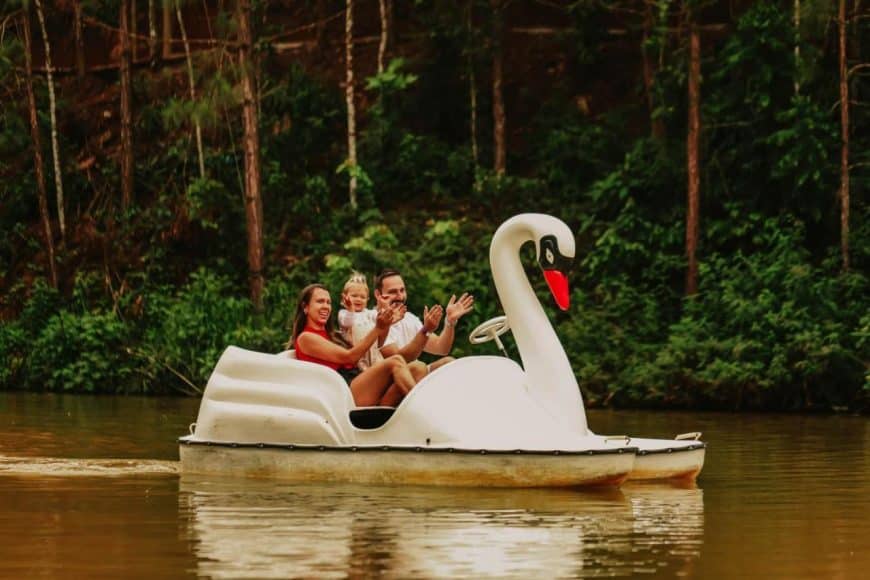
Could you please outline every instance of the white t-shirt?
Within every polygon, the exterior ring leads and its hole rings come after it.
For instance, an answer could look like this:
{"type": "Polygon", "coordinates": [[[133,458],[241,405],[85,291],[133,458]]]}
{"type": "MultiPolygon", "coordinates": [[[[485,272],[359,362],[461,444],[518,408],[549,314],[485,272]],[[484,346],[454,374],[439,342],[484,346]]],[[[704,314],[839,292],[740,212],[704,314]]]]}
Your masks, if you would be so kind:
{"type": "Polygon", "coordinates": [[[403,348],[413,340],[423,327],[422,321],[415,315],[407,311],[402,320],[392,325],[385,344],[394,342],[399,349],[403,348]]]}
{"type": "MultiPolygon", "coordinates": [[[[342,308],[338,314],[338,321],[343,337],[351,344],[355,344],[366,336],[376,324],[377,314],[376,309],[367,309],[360,312],[352,312],[342,308]]],[[[380,351],[377,340],[360,359],[357,364],[358,368],[365,370],[380,361],[384,358],[380,351]]],[[[383,345],[392,343],[389,334],[383,345]]]]}

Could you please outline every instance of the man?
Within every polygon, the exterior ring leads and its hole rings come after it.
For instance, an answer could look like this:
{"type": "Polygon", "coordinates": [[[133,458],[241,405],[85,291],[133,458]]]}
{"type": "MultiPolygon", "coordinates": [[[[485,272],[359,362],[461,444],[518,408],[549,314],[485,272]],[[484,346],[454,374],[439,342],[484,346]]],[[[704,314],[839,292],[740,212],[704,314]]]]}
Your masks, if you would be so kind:
{"type": "MultiPolygon", "coordinates": [[[[448,355],[452,348],[455,336],[455,327],[459,319],[472,310],[474,299],[469,294],[463,293],[458,300],[454,294],[445,308],[437,304],[431,308],[424,307],[423,321],[412,313],[406,312],[403,318],[391,326],[387,340],[381,350],[385,357],[400,353],[409,362],[417,359],[422,352],[443,356],[428,366],[430,371],[455,360],[448,355]],[[440,334],[433,333],[440,323],[444,316],[444,327],[440,334]]],[[[378,308],[394,308],[404,305],[407,299],[406,288],[400,273],[396,270],[388,269],[381,272],[375,279],[375,288],[374,293],[378,308]]]]}

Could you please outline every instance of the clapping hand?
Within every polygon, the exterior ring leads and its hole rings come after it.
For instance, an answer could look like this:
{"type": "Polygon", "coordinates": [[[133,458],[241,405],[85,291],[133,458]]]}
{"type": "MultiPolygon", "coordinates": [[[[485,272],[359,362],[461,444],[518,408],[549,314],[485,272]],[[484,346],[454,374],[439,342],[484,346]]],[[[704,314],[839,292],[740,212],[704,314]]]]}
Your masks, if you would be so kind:
{"type": "Polygon", "coordinates": [[[392,319],[392,324],[395,324],[403,319],[407,311],[407,306],[403,303],[390,307],[393,316],[392,319]]]}
{"type": "Polygon", "coordinates": [[[389,328],[393,324],[394,320],[394,309],[390,308],[386,308],[378,310],[376,321],[376,327],[380,330],[384,330],[389,328]]]}
{"type": "Polygon", "coordinates": [[[447,323],[451,324],[455,324],[457,320],[472,310],[475,298],[467,293],[463,293],[457,301],[456,295],[452,295],[446,308],[447,323]]]}
{"type": "Polygon", "coordinates": [[[426,332],[434,332],[438,327],[443,316],[444,312],[442,306],[436,303],[431,309],[424,306],[423,321],[423,327],[426,332]]]}

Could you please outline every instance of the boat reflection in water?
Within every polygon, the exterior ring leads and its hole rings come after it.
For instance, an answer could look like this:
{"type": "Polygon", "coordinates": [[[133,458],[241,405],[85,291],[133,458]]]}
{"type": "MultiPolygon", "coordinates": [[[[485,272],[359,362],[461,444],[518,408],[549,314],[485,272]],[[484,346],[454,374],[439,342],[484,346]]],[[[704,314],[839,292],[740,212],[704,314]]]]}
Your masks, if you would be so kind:
{"type": "Polygon", "coordinates": [[[630,484],[621,489],[501,489],[401,487],[339,485],[305,486],[250,480],[208,479],[183,476],[180,483],[180,517],[197,558],[199,575],[219,578],[387,576],[392,577],[577,577],[637,574],[691,569],[700,554],[704,520],[702,491],[692,484],[687,487],[630,484]]]}

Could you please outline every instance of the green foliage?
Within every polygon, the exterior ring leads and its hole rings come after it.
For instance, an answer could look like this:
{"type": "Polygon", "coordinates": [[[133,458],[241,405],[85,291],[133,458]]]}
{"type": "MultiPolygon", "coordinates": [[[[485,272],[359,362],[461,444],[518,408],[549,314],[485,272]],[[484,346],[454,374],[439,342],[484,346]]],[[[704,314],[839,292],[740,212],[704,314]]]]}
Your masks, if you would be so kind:
{"type": "Polygon", "coordinates": [[[8,39],[4,38],[0,42],[0,78],[4,78],[8,74],[15,69],[15,63],[22,59],[21,51],[23,50],[22,42],[15,38],[8,39]]]}
{"type": "Polygon", "coordinates": [[[388,266],[389,262],[399,249],[399,242],[392,230],[385,224],[373,224],[365,227],[360,235],[349,239],[342,247],[342,254],[328,254],[325,259],[327,274],[326,280],[334,287],[341,286],[352,270],[357,270],[372,276],[376,275],[380,270],[388,266]]]}
{"type": "MultiPolygon", "coordinates": [[[[0,324],[0,360],[4,361],[3,370],[0,374],[0,387],[19,389],[72,391],[77,392],[129,392],[138,390],[139,384],[135,379],[135,366],[125,350],[130,338],[131,327],[113,313],[98,308],[75,313],[65,308],[75,306],[75,302],[67,303],[57,292],[42,281],[37,281],[20,315],[15,321],[0,324]]],[[[79,303],[85,299],[87,282],[76,282],[75,294],[79,303]]]]}
{"type": "Polygon", "coordinates": [[[545,106],[536,119],[531,149],[531,157],[537,170],[536,175],[545,182],[553,197],[562,200],[578,200],[583,197],[591,184],[608,173],[624,155],[623,145],[613,137],[619,134],[619,128],[607,118],[602,120],[594,120],[582,115],[575,106],[563,106],[562,101],[545,106]]]}
{"type": "Polygon", "coordinates": [[[868,281],[862,274],[837,275],[834,265],[814,266],[800,244],[803,234],[798,223],[766,218],[754,235],[757,250],[751,253],[712,254],[702,264],[700,293],[694,298],[686,299],[681,312],[663,312],[650,293],[642,293],[618,280],[606,289],[598,287],[588,296],[582,296],[584,314],[561,328],[568,351],[580,353],[574,363],[582,384],[594,398],[615,397],[614,401],[666,405],[701,405],[736,408],[833,409],[859,406],[861,397],[856,380],[864,373],[866,344],[860,342],[866,320],[868,281]]]}
{"type": "Polygon", "coordinates": [[[401,58],[395,58],[390,61],[386,69],[382,72],[366,79],[366,89],[372,91],[381,91],[385,93],[395,93],[400,92],[408,88],[418,80],[418,76],[410,73],[407,73],[402,70],[405,65],[405,60],[401,58]]]}
{"type": "Polygon", "coordinates": [[[735,108],[742,107],[742,114],[756,119],[770,117],[778,107],[787,103],[793,91],[794,75],[793,44],[794,36],[789,13],[772,4],[766,3],[756,3],[739,19],[735,33],[729,37],[719,54],[712,77],[713,82],[737,83],[740,90],[719,93],[735,108]]]}
{"type": "Polygon", "coordinates": [[[784,206],[793,210],[796,214],[814,222],[819,222],[827,212],[828,203],[819,203],[815,194],[819,191],[833,191],[836,187],[836,164],[838,137],[838,129],[828,113],[807,97],[797,96],[792,99],[791,106],[777,113],[775,118],[780,127],[765,139],[764,144],[769,147],[774,160],[770,174],[772,187],[777,191],[785,192],[782,196],[784,206]]]}
{"type": "Polygon", "coordinates": [[[139,390],[134,376],[136,371],[135,363],[124,347],[129,340],[129,327],[112,312],[93,311],[77,316],[63,310],[49,320],[32,345],[33,350],[28,360],[30,383],[44,389],[80,392],[135,392],[139,390]]]}
{"type": "Polygon", "coordinates": [[[364,195],[370,192],[373,185],[373,182],[363,167],[358,164],[351,163],[350,160],[345,160],[336,168],[336,174],[344,176],[349,180],[356,178],[358,190],[360,195],[364,195]]]}
{"type": "MultiPolygon", "coordinates": [[[[43,283],[38,284],[17,321],[0,323],[0,358],[4,363],[0,378],[0,387],[102,393],[196,393],[202,388],[222,351],[230,344],[267,352],[279,351],[287,336],[288,310],[295,301],[295,290],[301,284],[276,279],[268,286],[266,295],[271,315],[265,318],[254,315],[249,300],[237,297],[239,293],[228,277],[206,270],[199,270],[192,275],[189,283],[176,292],[167,287],[151,288],[141,294],[132,294],[118,303],[120,310],[61,308],[63,303],[58,294],[43,283]]],[[[79,304],[98,302],[84,278],[78,285],[79,304]]]]}
{"type": "Polygon", "coordinates": [[[198,123],[202,126],[214,125],[218,119],[218,111],[207,102],[202,100],[193,101],[185,99],[171,98],[167,102],[162,111],[162,116],[164,124],[167,129],[176,129],[188,124],[198,123]]]}
{"type": "Polygon", "coordinates": [[[5,169],[6,161],[16,153],[20,151],[29,149],[31,145],[29,138],[30,130],[28,123],[22,112],[10,107],[3,107],[0,111],[0,170],[5,169]]]}
{"type": "Polygon", "coordinates": [[[26,331],[17,322],[0,322],[0,385],[9,388],[20,388],[21,372],[24,366],[29,343],[26,331]]]}
{"type": "Polygon", "coordinates": [[[829,103],[795,93],[794,33],[788,12],[770,4],[756,3],[738,21],[736,31],[724,44],[710,64],[709,97],[704,99],[704,115],[711,130],[708,148],[711,173],[711,184],[719,199],[744,201],[748,208],[768,214],[785,209],[794,213],[815,227],[828,217],[830,204],[817,194],[822,191],[833,191],[836,187],[836,157],[838,142],[836,122],[829,109],[829,103]],[[741,171],[729,171],[737,166],[741,171]]]}
{"type": "Polygon", "coordinates": [[[204,229],[225,230],[229,228],[221,228],[222,222],[226,225],[227,218],[234,217],[238,218],[240,212],[230,213],[225,212],[224,208],[234,205],[235,195],[221,182],[214,179],[201,177],[192,180],[187,190],[187,208],[190,214],[190,218],[199,222],[204,229]]]}
{"type": "Polygon", "coordinates": [[[30,337],[35,337],[54,315],[62,309],[63,300],[60,294],[43,280],[37,280],[33,286],[29,297],[16,322],[26,333],[30,337]]]}
{"type": "Polygon", "coordinates": [[[329,88],[296,65],[279,78],[269,78],[264,82],[260,113],[261,139],[261,160],[263,175],[263,204],[268,210],[265,215],[266,231],[291,232],[292,252],[306,253],[317,250],[336,233],[332,207],[347,200],[347,180],[336,177],[335,170],[347,156],[344,148],[336,145],[347,143],[341,132],[344,122],[340,92],[329,88]]]}
{"type": "Polygon", "coordinates": [[[147,302],[145,316],[148,322],[141,344],[135,353],[142,361],[144,374],[157,384],[174,384],[194,390],[204,384],[221,353],[229,343],[244,347],[267,346],[244,328],[251,323],[251,308],[248,299],[239,298],[227,278],[206,270],[200,270],[191,275],[190,282],[173,297],[162,293],[153,294],[147,302]]]}

